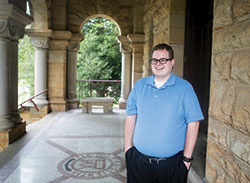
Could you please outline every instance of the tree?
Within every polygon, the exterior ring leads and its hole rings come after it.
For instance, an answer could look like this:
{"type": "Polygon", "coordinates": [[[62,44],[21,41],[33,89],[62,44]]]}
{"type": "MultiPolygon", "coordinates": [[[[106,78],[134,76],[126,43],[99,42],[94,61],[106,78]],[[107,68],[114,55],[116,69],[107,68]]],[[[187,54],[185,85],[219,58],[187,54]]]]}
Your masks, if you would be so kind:
{"type": "MultiPolygon", "coordinates": [[[[80,48],[78,52],[77,73],[77,79],[80,80],[84,79],[99,80],[121,80],[121,59],[120,46],[117,40],[117,36],[119,35],[119,31],[117,27],[113,22],[106,18],[99,17],[90,19],[83,27],[82,31],[84,35],[84,41],[80,44],[80,48]]],[[[96,86],[97,96],[105,96],[108,92],[111,85],[110,83],[104,86],[96,86]]],[[[85,87],[88,87],[87,84],[85,84],[85,87]]]]}
{"type": "Polygon", "coordinates": [[[18,99],[19,103],[29,98],[29,97],[34,95],[34,49],[27,35],[25,35],[23,39],[19,40],[18,59],[18,99]]]}

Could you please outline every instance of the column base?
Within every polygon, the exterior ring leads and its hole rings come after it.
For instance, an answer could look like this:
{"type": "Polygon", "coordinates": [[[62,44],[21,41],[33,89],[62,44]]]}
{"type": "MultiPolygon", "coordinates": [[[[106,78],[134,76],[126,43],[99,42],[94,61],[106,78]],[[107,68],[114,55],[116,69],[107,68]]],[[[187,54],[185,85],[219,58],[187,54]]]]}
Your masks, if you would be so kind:
{"type": "Polygon", "coordinates": [[[35,98],[34,102],[35,102],[36,105],[48,105],[49,103],[47,99],[45,98],[35,98]]]}
{"type": "Polygon", "coordinates": [[[65,100],[63,99],[57,98],[59,99],[51,99],[50,102],[51,111],[54,112],[60,112],[67,111],[68,107],[67,109],[67,104],[65,100]]]}
{"type": "Polygon", "coordinates": [[[48,114],[50,111],[50,106],[48,105],[41,105],[43,106],[38,106],[36,107],[40,110],[38,112],[34,106],[24,106],[24,109],[20,111],[20,115],[27,123],[28,124],[29,124],[35,121],[38,121],[48,114]]]}
{"type": "Polygon", "coordinates": [[[120,98],[119,103],[119,109],[126,109],[126,102],[128,102],[124,99],[120,98]]]}
{"type": "Polygon", "coordinates": [[[26,122],[21,123],[17,124],[14,127],[14,128],[4,131],[1,131],[0,134],[0,152],[1,152],[8,147],[8,145],[12,143],[13,142],[18,139],[26,133],[26,122]]]}
{"type": "Polygon", "coordinates": [[[67,107],[68,105],[68,109],[77,109],[79,105],[79,99],[75,98],[76,99],[69,99],[68,102],[67,107]]]}

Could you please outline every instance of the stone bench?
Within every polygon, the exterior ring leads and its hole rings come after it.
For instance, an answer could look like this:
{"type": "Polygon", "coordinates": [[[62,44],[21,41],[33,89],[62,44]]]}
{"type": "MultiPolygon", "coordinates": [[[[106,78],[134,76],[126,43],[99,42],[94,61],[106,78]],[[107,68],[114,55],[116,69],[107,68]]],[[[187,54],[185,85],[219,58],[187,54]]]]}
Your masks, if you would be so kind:
{"type": "Polygon", "coordinates": [[[114,98],[112,97],[106,98],[108,97],[97,97],[95,98],[82,98],[80,101],[82,105],[82,112],[85,113],[92,113],[92,106],[103,106],[103,112],[106,113],[112,113],[112,109],[114,98]]]}

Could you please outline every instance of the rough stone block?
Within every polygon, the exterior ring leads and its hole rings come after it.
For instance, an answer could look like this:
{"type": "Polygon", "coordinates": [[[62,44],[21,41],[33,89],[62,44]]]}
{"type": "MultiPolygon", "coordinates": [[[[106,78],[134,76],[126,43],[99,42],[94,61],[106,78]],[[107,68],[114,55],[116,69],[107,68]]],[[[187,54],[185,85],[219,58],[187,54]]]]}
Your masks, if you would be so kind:
{"type": "Polygon", "coordinates": [[[220,147],[229,151],[236,156],[237,156],[246,162],[250,163],[250,153],[249,155],[250,149],[250,137],[234,128],[230,126],[211,117],[209,119],[209,124],[208,135],[210,140],[211,140],[220,146],[220,147]]]}
{"type": "Polygon", "coordinates": [[[235,51],[233,54],[232,59],[231,76],[232,80],[233,80],[239,84],[250,85],[250,63],[249,59],[250,57],[250,49],[246,49],[246,50],[235,51]]]}
{"type": "Polygon", "coordinates": [[[233,108],[232,114],[233,124],[240,130],[246,134],[250,136],[250,99],[249,101],[250,95],[250,88],[247,86],[239,86],[237,87],[236,88],[236,93],[234,98],[234,102],[232,106],[233,108]]]}
{"type": "Polygon", "coordinates": [[[233,7],[232,5],[233,10],[233,14],[234,18],[235,19],[239,21],[243,21],[249,19],[250,19],[250,1],[248,0],[234,0],[233,3],[233,7]]]}
{"type": "Polygon", "coordinates": [[[250,153],[249,155],[250,149],[250,137],[234,129],[227,129],[227,136],[226,140],[228,149],[230,149],[231,152],[240,158],[245,161],[250,165],[250,153]]]}
{"type": "Polygon", "coordinates": [[[215,119],[211,117],[209,118],[209,122],[208,135],[210,139],[211,139],[218,144],[219,144],[225,148],[227,145],[226,138],[227,134],[227,130],[225,130],[225,127],[228,127],[222,122],[220,122],[215,119]]]}
{"type": "Polygon", "coordinates": [[[5,131],[1,131],[0,134],[0,152],[1,152],[8,147],[8,145],[18,139],[26,133],[26,122],[22,122],[24,123],[16,124],[15,127],[9,130],[5,131]]]}
{"type": "Polygon", "coordinates": [[[0,152],[1,152],[8,147],[9,143],[9,141],[8,132],[0,132],[0,152]]]}
{"type": "Polygon", "coordinates": [[[246,183],[250,181],[250,165],[230,152],[224,149],[219,145],[215,143],[211,140],[208,140],[207,152],[206,173],[206,177],[208,180],[208,182],[212,182],[216,183],[220,182],[241,183],[246,182],[246,183]],[[208,174],[212,172],[212,175],[208,174]],[[210,169],[214,169],[213,171],[210,169]]]}
{"type": "Polygon", "coordinates": [[[211,77],[212,79],[217,80],[230,80],[231,70],[232,53],[233,54],[232,52],[225,52],[227,53],[221,52],[223,53],[216,53],[213,55],[213,59],[211,73],[212,71],[211,77]]]}
{"type": "Polygon", "coordinates": [[[213,25],[214,29],[217,29],[226,26],[231,25],[233,23],[232,10],[232,0],[214,0],[214,16],[213,25]]]}
{"type": "Polygon", "coordinates": [[[250,23],[246,22],[243,23],[238,25],[236,25],[227,27],[222,30],[218,31],[214,31],[213,46],[214,51],[219,52],[232,51],[238,49],[250,48],[250,23]]]}
{"type": "Polygon", "coordinates": [[[217,81],[212,81],[210,87],[210,99],[209,114],[213,117],[219,120],[230,124],[232,120],[231,121],[232,110],[232,106],[234,101],[235,95],[235,86],[228,83],[217,81]]]}

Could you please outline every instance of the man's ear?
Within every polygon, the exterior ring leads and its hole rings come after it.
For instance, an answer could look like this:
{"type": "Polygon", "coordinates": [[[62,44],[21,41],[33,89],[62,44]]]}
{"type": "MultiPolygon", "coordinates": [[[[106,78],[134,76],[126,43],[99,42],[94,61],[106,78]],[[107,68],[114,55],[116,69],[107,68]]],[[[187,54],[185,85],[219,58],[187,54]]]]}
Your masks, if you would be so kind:
{"type": "Polygon", "coordinates": [[[172,67],[174,67],[175,59],[172,59],[171,61],[172,67]]]}

